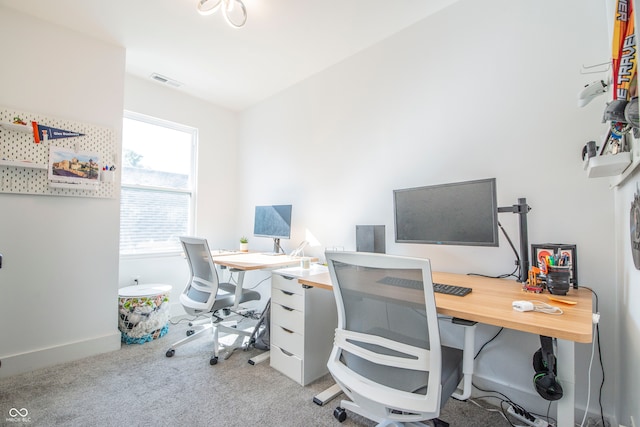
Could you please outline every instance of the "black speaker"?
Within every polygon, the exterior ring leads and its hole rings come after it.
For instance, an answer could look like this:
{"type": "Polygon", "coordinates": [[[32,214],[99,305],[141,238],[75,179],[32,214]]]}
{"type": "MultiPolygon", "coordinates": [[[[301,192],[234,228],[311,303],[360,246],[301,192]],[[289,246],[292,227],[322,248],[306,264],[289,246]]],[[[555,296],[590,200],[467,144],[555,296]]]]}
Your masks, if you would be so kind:
{"type": "Polygon", "coordinates": [[[534,353],[533,360],[533,366],[535,373],[533,380],[534,386],[539,395],[546,400],[552,401],[559,400],[563,395],[563,390],[561,385],[556,380],[557,373],[556,358],[553,352],[553,343],[551,337],[544,336],[540,336],[541,348],[534,353]]]}
{"type": "Polygon", "coordinates": [[[356,250],[359,252],[364,252],[385,253],[386,249],[385,238],[385,225],[356,225],[356,250]]]}

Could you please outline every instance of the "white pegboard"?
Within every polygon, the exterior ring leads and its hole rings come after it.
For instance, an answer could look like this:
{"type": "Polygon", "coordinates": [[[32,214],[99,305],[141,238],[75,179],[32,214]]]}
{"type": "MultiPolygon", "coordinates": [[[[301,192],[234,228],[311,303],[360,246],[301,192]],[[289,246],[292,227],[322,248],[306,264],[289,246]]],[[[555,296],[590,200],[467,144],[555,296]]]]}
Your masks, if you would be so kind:
{"type": "MultiPolygon", "coordinates": [[[[20,132],[0,127],[0,192],[5,193],[107,198],[114,198],[116,194],[117,179],[110,182],[101,181],[94,189],[74,188],[56,188],[49,186],[48,169],[50,146],[54,146],[76,151],[96,152],[100,157],[101,164],[117,167],[116,145],[114,131],[108,128],[25,112],[0,108],[0,123],[13,123],[16,116],[22,119],[30,130],[32,120],[42,125],[82,134],[83,136],[46,140],[36,143],[32,132],[20,132]]],[[[111,175],[119,176],[113,172],[111,175]]]]}

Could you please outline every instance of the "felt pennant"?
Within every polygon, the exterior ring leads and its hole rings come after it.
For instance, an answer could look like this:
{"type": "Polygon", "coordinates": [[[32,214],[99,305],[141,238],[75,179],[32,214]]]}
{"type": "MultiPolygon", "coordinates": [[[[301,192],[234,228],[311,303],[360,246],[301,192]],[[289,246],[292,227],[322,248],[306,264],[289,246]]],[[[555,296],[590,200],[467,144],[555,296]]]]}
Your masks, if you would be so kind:
{"type": "Polygon", "coordinates": [[[41,125],[34,121],[32,121],[33,132],[34,136],[35,143],[40,143],[41,141],[48,140],[65,138],[83,136],[84,134],[76,132],[54,128],[49,126],[41,125]]]}

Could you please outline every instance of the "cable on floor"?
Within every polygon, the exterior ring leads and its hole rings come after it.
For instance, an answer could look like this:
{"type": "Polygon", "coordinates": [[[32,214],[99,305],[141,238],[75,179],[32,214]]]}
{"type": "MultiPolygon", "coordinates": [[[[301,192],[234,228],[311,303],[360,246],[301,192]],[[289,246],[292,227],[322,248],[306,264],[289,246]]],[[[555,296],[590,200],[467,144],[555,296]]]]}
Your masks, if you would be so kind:
{"type": "MultiPolygon", "coordinates": [[[[516,403],[503,393],[493,390],[489,390],[483,389],[472,382],[472,386],[477,389],[483,392],[488,393],[494,393],[500,396],[489,395],[483,396],[477,396],[476,399],[487,398],[493,398],[502,401],[500,406],[504,416],[506,417],[507,415],[503,405],[505,403],[507,403],[515,408],[528,413],[537,417],[541,419],[546,419],[547,423],[551,425],[556,425],[556,420],[547,413],[546,418],[544,415],[536,413],[530,411],[526,411],[524,407],[516,403]]],[[[515,426],[507,417],[507,420],[512,427],[519,427],[515,426]]]]}

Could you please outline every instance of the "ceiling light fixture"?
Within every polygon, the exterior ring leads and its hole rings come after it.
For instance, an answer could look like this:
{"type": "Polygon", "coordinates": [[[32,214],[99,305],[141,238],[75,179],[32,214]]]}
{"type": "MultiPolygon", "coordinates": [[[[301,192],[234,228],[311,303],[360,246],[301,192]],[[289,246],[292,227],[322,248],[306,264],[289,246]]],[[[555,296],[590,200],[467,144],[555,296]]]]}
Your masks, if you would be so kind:
{"type": "Polygon", "coordinates": [[[230,25],[235,28],[240,28],[245,25],[247,18],[247,12],[245,6],[241,0],[197,0],[197,10],[202,15],[210,15],[214,13],[219,9],[221,9],[225,19],[228,23],[230,25]]]}

